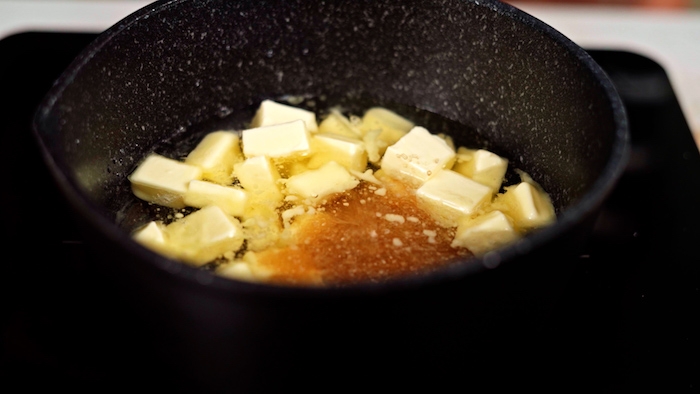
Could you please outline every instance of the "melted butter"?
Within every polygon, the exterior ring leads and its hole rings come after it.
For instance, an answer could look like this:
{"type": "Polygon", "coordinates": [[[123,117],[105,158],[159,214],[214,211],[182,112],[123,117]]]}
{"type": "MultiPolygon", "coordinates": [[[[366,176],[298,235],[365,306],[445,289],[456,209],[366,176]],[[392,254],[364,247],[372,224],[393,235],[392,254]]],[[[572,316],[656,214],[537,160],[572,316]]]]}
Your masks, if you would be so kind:
{"type": "Polygon", "coordinates": [[[292,242],[286,246],[272,248],[257,254],[258,264],[276,273],[269,279],[272,283],[312,285],[316,284],[339,285],[362,282],[379,282],[406,275],[422,273],[444,266],[452,259],[470,255],[468,249],[452,248],[450,244],[454,236],[454,228],[445,228],[438,225],[428,214],[418,207],[414,192],[398,182],[385,179],[386,192],[371,184],[364,182],[352,190],[335,196],[313,214],[297,217],[292,226],[292,242]]]}

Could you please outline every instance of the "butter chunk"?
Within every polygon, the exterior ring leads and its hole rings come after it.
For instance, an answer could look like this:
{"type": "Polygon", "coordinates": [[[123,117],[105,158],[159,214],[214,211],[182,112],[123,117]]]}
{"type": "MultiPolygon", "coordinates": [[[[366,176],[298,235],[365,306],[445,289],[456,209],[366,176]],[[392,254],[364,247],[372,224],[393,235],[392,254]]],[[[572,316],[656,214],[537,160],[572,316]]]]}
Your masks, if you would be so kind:
{"type": "Polygon", "coordinates": [[[313,143],[314,153],[307,166],[312,169],[317,168],[330,161],[334,161],[342,165],[349,170],[358,171],[366,171],[368,162],[367,155],[363,142],[358,139],[338,135],[322,133],[317,133],[312,137],[313,143]]]}
{"type": "Polygon", "coordinates": [[[176,258],[195,266],[200,266],[212,261],[227,252],[236,251],[240,248],[243,242],[242,228],[240,222],[232,216],[228,215],[218,206],[210,205],[190,214],[181,219],[171,223],[166,228],[166,232],[169,238],[169,243],[176,258]]]}
{"type": "Polygon", "coordinates": [[[355,125],[345,116],[341,112],[336,109],[332,109],[324,120],[320,124],[318,127],[318,132],[322,133],[345,136],[351,138],[361,138],[362,134],[361,130],[355,125]]]}
{"type": "Polygon", "coordinates": [[[256,282],[258,281],[250,267],[247,263],[239,261],[234,262],[220,266],[216,271],[217,274],[224,277],[251,282],[256,282]]]}
{"type": "Polygon", "coordinates": [[[242,187],[250,194],[251,198],[255,198],[256,200],[267,199],[274,205],[282,200],[283,196],[279,188],[278,183],[280,176],[279,172],[270,159],[264,156],[256,156],[239,163],[234,166],[234,175],[239,181],[242,187]]]}
{"type": "Polygon", "coordinates": [[[491,199],[492,192],[490,188],[451,170],[442,170],[429,180],[424,183],[416,192],[419,203],[441,224],[447,227],[456,225],[459,218],[472,214],[483,204],[491,199]]]}
{"type": "Polygon", "coordinates": [[[349,173],[347,169],[338,163],[331,161],[318,169],[312,170],[290,177],[286,182],[287,193],[316,202],[325,197],[335,193],[339,193],[356,187],[359,183],[357,179],[349,173]]]}
{"type": "Polygon", "coordinates": [[[199,167],[187,164],[155,154],[150,154],[129,177],[134,195],[143,200],[160,205],[178,209],[186,206],[183,200],[189,184],[193,180],[201,180],[203,175],[199,167]]]}
{"type": "Polygon", "coordinates": [[[371,130],[382,130],[378,137],[379,140],[384,141],[387,145],[391,145],[395,143],[413,128],[416,124],[388,109],[380,107],[374,107],[367,110],[363,116],[361,126],[363,134],[371,130]]]}
{"type": "Polygon", "coordinates": [[[258,127],[269,126],[299,120],[303,121],[307,129],[311,132],[316,132],[318,129],[315,113],[301,108],[283,104],[270,100],[264,100],[260,105],[254,117],[251,122],[251,127],[258,127]]]}
{"type": "Polygon", "coordinates": [[[310,135],[305,126],[303,121],[299,120],[290,122],[243,130],[242,137],[243,152],[246,158],[257,156],[266,156],[274,159],[279,158],[288,158],[298,156],[307,156],[310,152],[310,135]]]}
{"type": "Polygon", "coordinates": [[[138,229],[132,234],[132,238],[139,243],[148,248],[159,253],[168,255],[168,246],[167,237],[165,233],[165,227],[161,222],[151,221],[146,225],[138,229]]]}
{"type": "Polygon", "coordinates": [[[396,178],[404,180],[415,187],[418,187],[444,168],[451,168],[456,156],[455,151],[441,138],[432,134],[423,127],[415,127],[397,142],[387,148],[381,163],[382,170],[387,174],[396,178]]]}
{"type": "Polygon", "coordinates": [[[188,164],[197,166],[201,168],[203,172],[203,178],[215,182],[223,184],[231,184],[233,180],[232,173],[234,164],[243,160],[240,148],[240,138],[238,134],[234,132],[224,131],[215,131],[206,135],[199,143],[188,155],[184,162],[188,164]]]}
{"type": "Polygon", "coordinates": [[[195,180],[190,183],[188,191],[184,194],[184,203],[189,206],[198,208],[202,208],[209,205],[217,205],[226,213],[233,216],[240,216],[245,212],[246,204],[248,200],[248,192],[235,187],[225,186],[211,182],[195,180]]]}
{"type": "Polygon", "coordinates": [[[452,169],[480,183],[490,187],[496,193],[498,192],[504,179],[508,165],[508,160],[487,150],[482,149],[474,150],[464,148],[460,148],[457,153],[457,161],[452,169]]]}
{"type": "Polygon", "coordinates": [[[389,144],[384,141],[379,139],[379,135],[381,134],[381,130],[370,130],[364,134],[363,139],[368,155],[368,160],[375,164],[380,164],[382,156],[385,152],[389,144]]]}
{"type": "Polygon", "coordinates": [[[460,220],[451,247],[465,247],[478,256],[506,245],[518,239],[519,235],[513,226],[510,219],[501,211],[496,210],[474,218],[467,218],[460,220]]]}
{"type": "Polygon", "coordinates": [[[524,229],[530,229],[543,226],[554,222],[556,218],[554,208],[548,195],[538,187],[528,182],[522,182],[517,185],[506,188],[506,192],[500,196],[500,203],[504,203],[510,215],[515,221],[516,225],[524,229]]]}
{"type": "Polygon", "coordinates": [[[381,157],[385,152],[388,146],[394,144],[414,127],[414,123],[403,117],[387,109],[379,107],[373,107],[366,111],[362,118],[360,128],[364,141],[366,145],[370,161],[375,164],[379,163],[381,157]]]}

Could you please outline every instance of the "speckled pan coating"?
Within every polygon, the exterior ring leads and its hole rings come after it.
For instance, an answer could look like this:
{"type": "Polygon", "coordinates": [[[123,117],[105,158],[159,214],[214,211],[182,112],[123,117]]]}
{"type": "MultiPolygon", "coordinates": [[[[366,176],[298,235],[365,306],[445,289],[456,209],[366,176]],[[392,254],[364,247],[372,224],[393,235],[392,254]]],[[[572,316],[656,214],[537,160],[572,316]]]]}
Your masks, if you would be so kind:
{"type": "Polygon", "coordinates": [[[62,145],[69,165],[82,167],[86,160],[102,171],[79,174],[79,183],[113,184],[112,176],[102,170],[108,166],[122,175],[156,142],[179,130],[253,106],[263,98],[290,94],[358,97],[364,95],[428,109],[471,126],[524,167],[529,167],[555,195],[560,207],[580,195],[602,170],[622,119],[611,112],[620,110],[599,72],[584,53],[547,27],[501,5],[485,2],[485,7],[462,1],[342,2],[268,1],[262,2],[176,1],[156,3],[115,26],[87,51],[62,80],[55,97],[58,103],[51,115],[62,119],[62,145]]]}
{"type": "Polygon", "coordinates": [[[51,92],[36,117],[37,133],[77,200],[102,207],[107,220],[114,223],[118,212],[131,197],[126,176],[157,143],[187,132],[200,124],[237,115],[247,115],[262,99],[291,95],[326,98],[326,103],[372,103],[408,105],[431,111],[467,126],[453,134],[457,142],[471,146],[484,146],[510,158],[513,166],[527,171],[549,191],[564,222],[578,222],[600,203],[619,176],[625,156],[626,124],[624,109],[606,76],[585,52],[550,27],[509,6],[496,2],[446,0],[436,1],[205,1],[160,1],[133,14],[101,35],[70,67],[51,92]]]}
{"type": "MultiPolygon", "coordinates": [[[[425,290],[424,286],[462,280],[488,267],[525,264],[535,251],[564,252],[571,239],[578,241],[592,223],[597,208],[618,180],[627,158],[627,123],[621,101],[603,71],[580,48],[542,22],[498,1],[434,0],[376,1],[274,1],[171,0],[155,2],[112,27],[91,44],[60,78],[36,114],[35,131],[58,182],[90,230],[90,236],[116,260],[117,270],[129,268],[142,283],[163,290],[162,300],[188,295],[208,300],[207,307],[198,309],[186,300],[187,311],[175,309],[171,316],[206,314],[198,319],[211,321],[203,309],[229,314],[233,308],[248,317],[261,312],[235,296],[297,297],[314,299],[318,294],[369,295],[395,291],[425,290]],[[474,264],[460,264],[431,276],[390,285],[362,286],[344,290],[284,289],[246,284],[220,278],[172,262],[135,245],[116,223],[122,207],[132,197],[126,177],[141,159],[163,141],[179,141],[202,124],[249,118],[254,107],[263,99],[288,95],[324,98],[327,105],[342,103],[360,108],[372,103],[411,106],[429,110],[466,126],[453,136],[458,144],[481,145],[510,158],[513,165],[528,172],[552,194],[560,222],[474,264]]],[[[523,270],[506,275],[507,285],[548,277],[527,264],[523,270]]],[[[254,325],[266,319],[287,322],[280,311],[268,305],[263,319],[249,321],[254,325]]],[[[488,282],[480,279],[470,287],[481,301],[480,284],[488,282]]],[[[235,331],[236,318],[222,324],[235,331]]],[[[489,283],[497,289],[502,278],[489,283]]],[[[374,318],[385,316],[377,308],[374,318]]]]}

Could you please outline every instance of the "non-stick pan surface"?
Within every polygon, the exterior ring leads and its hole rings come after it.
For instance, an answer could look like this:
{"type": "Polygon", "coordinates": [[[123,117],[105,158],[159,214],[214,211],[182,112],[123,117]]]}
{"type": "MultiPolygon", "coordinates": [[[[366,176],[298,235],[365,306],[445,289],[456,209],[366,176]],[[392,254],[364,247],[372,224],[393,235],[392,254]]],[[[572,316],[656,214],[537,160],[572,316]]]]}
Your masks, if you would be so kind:
{"type": "Polygon", "coordinates": [[[376,369],[382,365],[400,366],[405,371],[452,371],[469,366],[468,352],[491,347],[509,353],[536,331],[537,314],[546,313],[548,296],[555,292],[568,271],[560,256],[576,253],[593,223],[598,208],[618,180],[627,156],[627,126],[624,108],[608,77],[582,49],[548,26],[510,6],[496,1],[209,1],[159,1],[131,15],[102,34],[66,69],[37,111],[34,128],[48,165],[82,222],[96,254],[102,257],[110,280],[123,282],[126,296],[131,298],[161,335],[173,365],[216,388],[237,384],[239,388],[267,387],[259,378],[264,370],[298,383],[304,370],[344,377],[344,371],[359,371],[351,360],[357,356],[376,369]],[[358,109],[380,104],[399,111],[435,132],[449,132],[460,146],[485,147],[509,158],[513,167],[526,171],[550,193],[558,213],[558,222],[482,259],[460,262],[433,274],[378,284],[361,284],[341,289],[290,288],[246,283],[222,278],[161,257],[131,242],[128,230],[145,212],[133,196],[126,176],[152,150],[178,157],[191,148],[199,135],[214,128],[240,126],[263,98],[297,97],[320,111],[337,104],[358,109]],[[490,319],[494,309],[513,311],[507,323],[490,319]],[[302,366],[297,362],[303,353],[310,361],[302,366]],[[506,329],[517,322],[519,330],[506,329]]]}

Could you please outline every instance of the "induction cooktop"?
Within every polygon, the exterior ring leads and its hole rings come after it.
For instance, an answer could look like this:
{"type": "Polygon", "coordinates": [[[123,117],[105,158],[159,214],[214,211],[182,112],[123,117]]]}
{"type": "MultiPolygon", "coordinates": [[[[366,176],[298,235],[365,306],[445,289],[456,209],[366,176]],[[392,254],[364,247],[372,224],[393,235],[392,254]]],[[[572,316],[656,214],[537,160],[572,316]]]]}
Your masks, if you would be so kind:
{"type": "MultiPolygon", "coordinates": [[[[625,104],[630,122],[632,141],[631,160],[619,184],[603,208],[585,252],[572,262],[575,268],[546,323],[547,347],[541,354],[533,354],[532,373],[566,382],[561,391],[614,392],[657,387],[667,392],[692,392],[700,387],[700,263],[700,156],[663,67],[648,58],[631,52],[591,50],[590,54],[612,78],[625,104]],[[537,361],[542,354],[553,359],[537,361]]],[[[92,34],[30,32],[13,35],[0,41],[0,107],[3,143],[0,161],[4,177],[2,189],[3,272],[0,278],[0,387],[22,387],[23,392],[37,389],[120,390],[139,388],[175,392],[195,391],[197,386],[164,365],[143,330],[142,323],[114,294],[109,284],[95,280],[94,256],[84,242],[67,206],[44,165],[31,132],[31,118],[38,103],[65,67],[96,36],[92,34]]]]}

